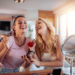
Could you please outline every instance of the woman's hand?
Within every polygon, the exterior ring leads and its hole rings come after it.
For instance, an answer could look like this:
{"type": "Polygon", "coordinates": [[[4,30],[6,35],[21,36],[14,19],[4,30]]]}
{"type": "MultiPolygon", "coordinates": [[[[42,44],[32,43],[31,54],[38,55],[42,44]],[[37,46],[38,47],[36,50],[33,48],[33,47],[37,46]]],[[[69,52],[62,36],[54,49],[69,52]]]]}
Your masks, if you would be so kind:
{"type": "Polygon", "coordinates": [[[28,42],[28,46],[30,50],[30,51],[34,51],[35,53],[35,48],[36,44],[34,39],[33,41],[28,42]]]}
{"type": "Polygon", "coordinates": [[[30,54],[30,59],[32,63],[36,65],[38,68],[40,65],[40,61],[33,57],[35,56],[31,55],[30,54]]]}
{"type": "Polygon", "coordinates": [[[38,67],[40,67],[40,61],[36,59],[33,59],[33,64],[34,64],[38,67]]]}
{"type": "Polygon", "coordinates": [[[24,72],[25,70],[25,68],[29,67],[31,63],[29,59],[28,60],[27,56],[24,55],[20,57],[24,60],[23,64],[19,67],[19,72],[24,72]]]}
{"type": "Polygon", "coordinates": [[[31,63],[31,61],[26,57],[28,56],[23,55],[25,56],[20,57],[24,60],[24,63],[21,65],[24,67],[28,67],[31,63]]]}
{"type": "Polygon", "coordinates": [[[34,57],[35,51],[35,44],[36,46],[35,40],[33,41],[29,41],[28,44],[29,50],[26,56],[28,56],[26,57],[30,59],[30,55],[32,57],[34,57]]]}

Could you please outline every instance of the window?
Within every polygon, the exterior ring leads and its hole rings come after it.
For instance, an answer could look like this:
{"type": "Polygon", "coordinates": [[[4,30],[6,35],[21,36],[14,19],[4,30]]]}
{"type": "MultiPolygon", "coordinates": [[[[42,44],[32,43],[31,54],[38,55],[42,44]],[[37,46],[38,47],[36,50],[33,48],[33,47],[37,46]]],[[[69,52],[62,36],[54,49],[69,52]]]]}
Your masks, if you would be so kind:
{"type": "Polygon", "coordinates": [[[72,11],[68,13],[63,15],[59,16],[60,18],[58,18],[58,15],[57,18],[58,19],[59,19],[58,22],[57,21],[58,25],[57,23],[58,27],[57,25],[58,28],[56,29],[59,29],[59,33],[61,42],[62,45],[64,41],[64,40],[71,35],[75,35],[75,11],[72,11]]]}
{"type": "Polygon", "coordinates": [[[68,21],[68,36],[75,34],[75,11],[68,13],[67,15],[68,19],[67,17],[68,21]]]}
{"type": "Polygon", "coordinates": [[[31,39],[35,39],[36,34],[35,36],[36,32],[35,31],[35,21],[31,20],[33,21],[29,20],[31,21],[27,21],[27,35],[26,33],[27,37],[29,37],[31,39]]]}
{"type": "Polygon", "coordinates": [[[61,17],[60,15],[60,39],[62,44],[66,38],[67,34],[66,28],[67,30],[66,26],[67,28],[66,21],[66,15],[62,15],[61,17]]]}

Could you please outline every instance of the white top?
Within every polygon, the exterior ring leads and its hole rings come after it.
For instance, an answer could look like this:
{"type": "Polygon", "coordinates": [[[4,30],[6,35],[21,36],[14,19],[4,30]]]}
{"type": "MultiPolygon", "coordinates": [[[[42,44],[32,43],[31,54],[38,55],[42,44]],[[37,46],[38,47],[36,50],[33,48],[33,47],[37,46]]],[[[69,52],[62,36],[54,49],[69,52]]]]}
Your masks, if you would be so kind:
{"type": "Polygon", "coordinates": [[[57,59],[56,58],[56,56],[51,56],[50,53],[44,53],[42,57],[42,61],[49,61],[57,59]]]}

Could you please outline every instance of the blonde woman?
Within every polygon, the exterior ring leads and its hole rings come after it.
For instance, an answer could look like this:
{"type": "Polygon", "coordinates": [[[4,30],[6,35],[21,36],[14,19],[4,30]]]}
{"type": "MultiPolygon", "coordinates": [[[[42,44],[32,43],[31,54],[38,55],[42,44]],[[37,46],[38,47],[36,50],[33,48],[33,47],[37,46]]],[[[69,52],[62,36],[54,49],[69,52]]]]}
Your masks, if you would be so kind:
{"type": "Polygon", "coordinates": [[[39,60],[36,60],[34,57],[32,60],[34,64],[38,66],[53,67],[59,67],[63,66],[63,57],[60,47],[59,37],[56,35],[55,34],[54,28],[51,24],[50,26],[50,22],[49,24],[48,21],[42,18],[38,18],[36,25],[36,42],[35,51],[37,55],[39,60]]]}

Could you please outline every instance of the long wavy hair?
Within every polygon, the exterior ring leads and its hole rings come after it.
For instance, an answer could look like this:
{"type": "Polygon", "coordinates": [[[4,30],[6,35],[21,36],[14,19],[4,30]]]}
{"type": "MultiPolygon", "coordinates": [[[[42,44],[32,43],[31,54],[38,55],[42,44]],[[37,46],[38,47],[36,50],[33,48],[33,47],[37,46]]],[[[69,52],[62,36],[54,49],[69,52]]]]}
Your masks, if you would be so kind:
{"type": "Polygon", "coordinates": [[[38,34],[37,30],[36,33],[36,45],[35,50],[37,54],[41,61],[41,56],[42,56],[44,52],[45,54],[45,50],[48,49],[50,54],[51,55],[55,55],[56,53],[56,45],[55,32],[54,27],[52,26],[48,20],[42,18],[38,18],[37,22],[36,23],[37,25],[38,20],[40,20],[45,23],[45,24],[47,27],[49,35],[49,38],[47,40],[47,45],[46,43],[43,39],[41,34],[38,34]]]}

